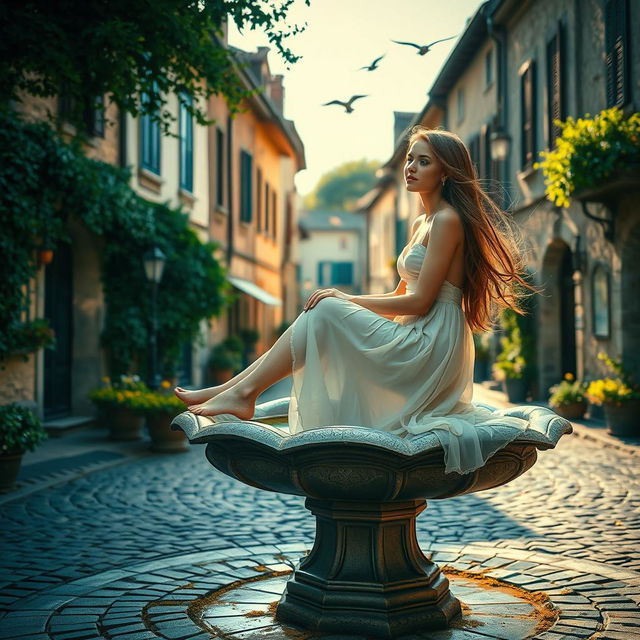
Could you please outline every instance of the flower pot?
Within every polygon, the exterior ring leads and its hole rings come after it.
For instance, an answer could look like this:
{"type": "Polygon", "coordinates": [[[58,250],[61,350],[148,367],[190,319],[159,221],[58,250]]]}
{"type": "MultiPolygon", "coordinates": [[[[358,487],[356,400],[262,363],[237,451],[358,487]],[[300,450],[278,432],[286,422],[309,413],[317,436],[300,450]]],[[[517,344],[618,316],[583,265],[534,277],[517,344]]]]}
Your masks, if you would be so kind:
{"type": "Polygon", "coordinates": [[[604,410],[606,422],[610,433],[616,436],[640,436],[640,401],[634,400],[619,404],[607,403],[604,404],[604,410]]]}
{"type": "Polygon", "coordinates": [[[184,432],[180,430],[172,430],[170,425],[175,415],[165,412],[155,412],[147,414],[147,425],[151,440],[151,450],[158,452],[164,452],[168,453],[183,452],[188,450],[188,440],[184,432]]]}
{"type": "Polygon", "coordinates": [[[121,441],[128,441],[141,439],[144,425],[144,415],[125,407],[117,406],[113,406],[108,408],[108,425],[111,439],[121,441]]]}
{"type": "Polygon", "coordinates": [[[10,490],[14,485],[20,470],[21,462],[23,456],[23,452],[12,454],[4,454],[0,455],[0,491],[3,492],[10,490]]]}
{"type": "Polygon", "coordinates": [[[586,402],[583,401],[579,402],[575,402],[556,405],[551,405],[552,410],[560,416],[570,420],[573,419],[580,419],[584,416],[587,406],[586,402]]]}
{"type": "Polygon", "coordinates": [[[509,402],[514,403],[522,402],[526,401],[526,398],[528,390],[528,381],[523,378],[515,379],[517,378],[507,378],[504,382],[504,389],[507,395],[509,402]]]}

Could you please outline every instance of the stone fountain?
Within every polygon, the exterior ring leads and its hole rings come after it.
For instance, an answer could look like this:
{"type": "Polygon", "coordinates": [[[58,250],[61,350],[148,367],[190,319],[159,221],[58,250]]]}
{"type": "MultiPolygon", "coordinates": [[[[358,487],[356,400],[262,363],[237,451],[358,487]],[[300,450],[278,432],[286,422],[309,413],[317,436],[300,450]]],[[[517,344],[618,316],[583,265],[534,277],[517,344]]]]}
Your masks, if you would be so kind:
{"type": "Polygon", "coordinates": [[[316,518],[316,538],[312,549],[292,574],[276,612],[276,619],[308,629],[324,632],[355,633],[386,638],[431,629],[446,628],[461,611],[460,602],[451,594],[446,576],[421,551],[416,538],[416,516],[426,508],[426,499],[442,499],[502,486],[521,475],[535,464],[538,450],[553,449],[562,435],[573,431],[570,423],[544,407],[526,406],[493,411],[497,427],[505,415],[528,419],[530,427],[488,460],[484,467],[467,474],[445,473],[442,447],[434,433],[402,438],[382,431],[354,426],[325,427],[290,436],[287,429],[288,397],[258,405],[252,421],[242,421],[230,415],[208,418],[185,412],[174,419],[173,429],[183,429],[192,444],[206,444],[206,458],[220,471],[251,486],[270,491],[306,496],[305,506],[316,518]]]}

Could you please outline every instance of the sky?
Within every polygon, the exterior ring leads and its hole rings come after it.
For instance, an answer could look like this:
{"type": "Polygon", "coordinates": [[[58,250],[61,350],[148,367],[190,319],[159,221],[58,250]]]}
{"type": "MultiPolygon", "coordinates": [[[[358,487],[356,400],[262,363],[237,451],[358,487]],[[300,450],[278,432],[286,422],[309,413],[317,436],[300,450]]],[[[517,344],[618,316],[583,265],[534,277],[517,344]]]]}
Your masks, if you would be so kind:
{"type": "MultiPolygon", "coordinates": [[[[303,57],[288,70],[272,44],[268,59],[271,73],[284,75],[285,99],[284,116],[294,122],[305,148],[307,169],[296,174],[296,186],[301,195],[311,192],[322,175],[347,161],[364,159],[386,162],[393,152],[393,111],[418,112],[426,105],[428,91],[458,38],[437,44],[423,57],[413,48],[392,43],[391,39],[425,44],[441,38],[460,35],[469,19],[481,4],[481,0],[311,0],[310,8],[301,0],[297,0],[289,14],[288,23],[307,24],[306,31],[285,40],[290,49],[303,57]],[[345,101],[356,93],[369,96],[354,103],[354,112],[347,115],[341,106],[321,106],[334,99],[345,101]],[[358,69],[384,54],[377,70],[370,72],[358,69]]],[[[258,46],[270,46],[265,34],[258,30],[240,32],[230,24],[229,44],[248,51],[255,51],[258,46]]]]}

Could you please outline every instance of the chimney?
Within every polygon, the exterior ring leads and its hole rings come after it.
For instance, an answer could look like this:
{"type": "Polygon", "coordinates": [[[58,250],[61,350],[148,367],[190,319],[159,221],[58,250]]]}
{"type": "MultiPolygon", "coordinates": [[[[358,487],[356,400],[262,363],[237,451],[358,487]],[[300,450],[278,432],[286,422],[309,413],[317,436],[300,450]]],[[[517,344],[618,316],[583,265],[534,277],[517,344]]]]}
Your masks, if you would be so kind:
{"type": "Polygon", "coordinates": [[[283,75],[278,74],[271,77],[268,83],[268,94],[270,99],[281,113],[283,113],[284,103],[284,98],[283,75]]]}
{"type": "Polygon", "coordinates": [[[222,21],[220,27],[220,28],[222,32],[221,39],[222,43],[225,48],[228,46],[228,19],[225,17],[222,21]]]}

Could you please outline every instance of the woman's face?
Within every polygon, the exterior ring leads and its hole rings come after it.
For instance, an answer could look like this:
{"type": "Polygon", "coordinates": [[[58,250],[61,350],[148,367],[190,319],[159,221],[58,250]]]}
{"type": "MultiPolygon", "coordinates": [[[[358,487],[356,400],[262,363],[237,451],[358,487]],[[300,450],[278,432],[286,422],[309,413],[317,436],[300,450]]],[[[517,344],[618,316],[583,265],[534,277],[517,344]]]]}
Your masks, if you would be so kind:
{"type": "Polygon", "coordinates": [[[406,187],[408,191],[417,193],[428,192],[434,192],[442,188],[442,178],[445,174],[443,167],[432,151],[430,144],[422,138],[418,138],[411,144],[407,153],[406,161],[404,167],[404,174],[406,187]]]}

